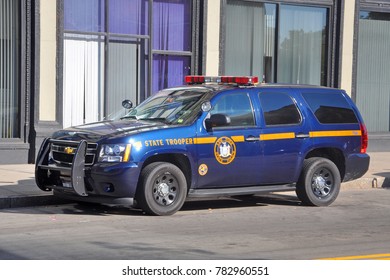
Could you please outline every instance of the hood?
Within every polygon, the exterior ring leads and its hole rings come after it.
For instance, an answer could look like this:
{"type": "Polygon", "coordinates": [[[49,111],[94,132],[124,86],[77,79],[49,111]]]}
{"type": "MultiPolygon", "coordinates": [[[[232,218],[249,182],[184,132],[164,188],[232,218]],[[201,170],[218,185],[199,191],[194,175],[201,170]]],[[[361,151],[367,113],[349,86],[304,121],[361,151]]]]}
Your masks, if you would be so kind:
{"type": "Polygon", "coordinates": [[[167,125],[160,122],[150,121],[146,121],[127,119],[122,120],[110,121],[105,121],[88,124],[72,127],[65,129],[59,131],[53,134],[53,138],[61,140],[71,140],[76,141],[85,140],[91,142],[97,142],[103,139],[126,136],[142,132],[165,128],[169,127],[167,125]]]}

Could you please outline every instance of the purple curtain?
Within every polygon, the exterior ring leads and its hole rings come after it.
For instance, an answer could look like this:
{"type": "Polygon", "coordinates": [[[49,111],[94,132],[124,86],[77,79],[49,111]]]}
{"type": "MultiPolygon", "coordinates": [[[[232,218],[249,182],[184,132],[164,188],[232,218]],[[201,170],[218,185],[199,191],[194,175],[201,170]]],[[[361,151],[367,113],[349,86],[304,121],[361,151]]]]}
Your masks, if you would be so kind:
{"type": "MultiPolygon", "coordinates": [[[[153,76],[152,87],[153,92],[171,86],[182,85],[184,81],[184,76],[190,74],[191,58],[191,54],[177,55],[158,54],[159,51],[188,52],[192,52],[192,21],[191,17],[192,5],[192,0],[153,0],[153,26],[152,47],[155,53],[152,57],[153,61],[152,78],[153,76]]],[[[112,0],[108,1],[109,7],[109,30],[105,30],[105,0],[64,0],[64,24],[65,30],[73,31],[96,32],[106,32],[131,35],[148,35],[149,23],[148,17],[150,8],[147,0],[112,0]]],[[[147,47],[144,51],[145,55],[143,58],[147,66],[147,47]]],[[[145,73],[145,81],[149,78],[145,73]]]]}
{"type": "Polygon", "coordinates": [[[177,0],[173,1],[155,0],[153,3],[153,49],[158,50],[191,51],[192,48],[191,43],[192,30],[191,29],[191,0],[177,0]]]}
{"type": "MultiPolygon", "coordinates": [[[[153,3],[153,50],[157,51],[161,50],[166,51],[192,51],[191,8],[191,0],[177,0],[173,1],[155,0],[153,3]]],[[[165,88],[184,84],[184,76],[190,74],[191,56],[168,55],[156,54],[153,57],[153,93],[165,88]]]]}
{"type": "Polygon", "coordinates": [[[146,35],[148,34],[148,0],[110,0],[109,15],[109,31],[113,33],[125,34],[146,35]]]}
{"type": "Polygon", "coordinates": [[[105,14],[104,7],[104,0],[64,0],[64,26],[65,30],[77,31],[92,32],[104,32],[105,30],[104,24],[105,20],[104,15],[105,14]]]}
{"type": "Polygon", "coordinates": [[[169,87],[176,86],[184,84],[184,76],[190,74],[191,57],[187,56],[158,55],[153,55],[153,93],[155,93],[159,90],[169,87]]]}

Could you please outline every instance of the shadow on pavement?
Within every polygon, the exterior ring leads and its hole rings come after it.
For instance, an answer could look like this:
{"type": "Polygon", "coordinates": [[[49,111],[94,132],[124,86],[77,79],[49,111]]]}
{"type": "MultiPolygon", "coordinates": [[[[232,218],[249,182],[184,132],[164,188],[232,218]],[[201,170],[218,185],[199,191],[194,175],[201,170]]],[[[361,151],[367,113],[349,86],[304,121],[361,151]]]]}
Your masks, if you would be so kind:
{"type": "MultiPolygon", "coordinates": [[[[300,202],[296,196],[284,194],[267,194],[269,195],[257,196],[244,196],[226,197],[213,200],[195,200],[187,201],[179,212],[208,210],[217,209],[241,208],[273,205],[292,206],[299,206],[300,202]]],[[[78,215],[110,216],[112,215],[141,216],[146,215],[142,210],[127,207],[111,206],[91,203],[79,202],[76,203],[72,202],[67,207],[53,205],[49,207],[61,207],[61,214],[78,215]]],[[[0,210],[0,213],[31,213],[31,208],[28,209],[24,208],[12,208],[8,209],[4,209],[0,210]]],[[[39,208],[35,208],[39,211],[33,212],[36,214],[47,214],[50,212],[45,210],[44,205],[39,208]]],[[[50,214],[53,214],[51,209],[50,214]]]]}
{"type": "Polygon", "coordinates": [[[300,202],[296,196],[289,195],[283,194],[267,194],[269,195],[257,196],[248,196],[250,195],[242,196],[226,197],[218,199],[212,200],[194,200],[186,202],[181,210],[182,211],[188,211],[199,210],[212,209],[235,208],[239,208],[259,206],[277,205],[292,206],[296,206],[300,205],[300,202]]]}

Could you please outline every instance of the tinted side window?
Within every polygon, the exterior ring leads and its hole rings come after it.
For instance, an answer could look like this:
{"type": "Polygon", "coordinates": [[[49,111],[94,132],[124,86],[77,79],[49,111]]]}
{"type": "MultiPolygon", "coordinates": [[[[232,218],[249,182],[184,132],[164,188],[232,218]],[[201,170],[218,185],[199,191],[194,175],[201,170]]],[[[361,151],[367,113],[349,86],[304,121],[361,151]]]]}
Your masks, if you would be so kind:
{"type": "Polygon", "coordinates": [[[255,124],[254,116],[251,103],[249,97],[247,93],[231,93],[223,96],[219,99],[213,109],[212,108],[211,114],[223,114],[229,116],[231,121],[230,126],[254,126],[255,124]]]}
{"type": "Polygon", "coordinates": [[[260,93],[259,96],[261,104],[263,111],[265,122],[267,126],[274,125],[288,125],[299,124],[301,121],[301,116],[294,102],[291,97],[284,93],[273,92],[271,93],[260,93]]]}
{"type": "Polygon", "coordinates": [[[358,123],[357,117],[345,98],[341,94],[337,93],[303,93],[303,96],[309,105],[311,109],[320,123],[327,124],[352,123],[358,123]]]}

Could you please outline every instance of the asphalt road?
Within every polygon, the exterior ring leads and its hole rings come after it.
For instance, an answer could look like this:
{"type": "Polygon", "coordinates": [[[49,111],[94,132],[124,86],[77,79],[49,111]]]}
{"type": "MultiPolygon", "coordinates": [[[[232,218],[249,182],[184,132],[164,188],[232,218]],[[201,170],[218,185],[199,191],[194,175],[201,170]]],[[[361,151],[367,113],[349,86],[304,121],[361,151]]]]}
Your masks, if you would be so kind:
{"type": "Polygon", "coordinates": [[[294,194],[289,193],[242,199],[227,199],[215,201],[205,201],[187,202],[182,210],[172,216],[166,217],[146,216],[141,212],[124,208],[113,208],[104,206],[71,204],[57,206],[5,209],[0,211],[1,220],[0,235],[0,259],[97,259],[224,259],[298,259],[302,260],[378,254],[390,257],[390,190],[382,189],[363,189],[359,190],[343,190],[333,206],[322,208],[300,206],[294,194]]]}

